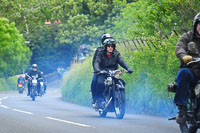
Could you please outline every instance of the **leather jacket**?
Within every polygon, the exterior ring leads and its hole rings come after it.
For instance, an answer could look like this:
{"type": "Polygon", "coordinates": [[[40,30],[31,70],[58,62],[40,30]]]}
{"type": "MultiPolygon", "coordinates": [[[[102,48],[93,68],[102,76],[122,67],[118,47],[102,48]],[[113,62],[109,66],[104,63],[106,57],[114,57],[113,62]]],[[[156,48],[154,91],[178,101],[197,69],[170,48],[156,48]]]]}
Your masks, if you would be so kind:
{"type": "Polygon", "coordinates": [[[122,67],[127,70],[130,70],[130,68],[120,55],[120,53],[118,51],[114,50],[111,55],[109,59],[105,50],[101,50],[103,51],[100,51],[96,57],[96,60],[94,62],[94,71],[97,72],[101,71],[102,70],[114,70],[118,69],[118,64],[122,67]]]}

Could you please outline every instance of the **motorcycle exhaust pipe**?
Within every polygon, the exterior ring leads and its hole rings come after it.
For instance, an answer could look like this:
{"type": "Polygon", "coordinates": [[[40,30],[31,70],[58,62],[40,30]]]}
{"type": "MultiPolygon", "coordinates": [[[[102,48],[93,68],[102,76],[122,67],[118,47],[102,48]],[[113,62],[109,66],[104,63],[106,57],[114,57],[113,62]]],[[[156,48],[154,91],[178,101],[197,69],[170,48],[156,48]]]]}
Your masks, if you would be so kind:
{"type": "Polygon", "coordinates": [[[176,120],[176,117],[170,117],[172,118],[168,118],[168,120],[176,120]]]}
{"type": "Polygon", "coordinates": [[[102,110],[105,111],[106,110],[110,103],[112,99],[112,97],[111,97],[108,102],[105,106],[106,107],[102,110]]]}

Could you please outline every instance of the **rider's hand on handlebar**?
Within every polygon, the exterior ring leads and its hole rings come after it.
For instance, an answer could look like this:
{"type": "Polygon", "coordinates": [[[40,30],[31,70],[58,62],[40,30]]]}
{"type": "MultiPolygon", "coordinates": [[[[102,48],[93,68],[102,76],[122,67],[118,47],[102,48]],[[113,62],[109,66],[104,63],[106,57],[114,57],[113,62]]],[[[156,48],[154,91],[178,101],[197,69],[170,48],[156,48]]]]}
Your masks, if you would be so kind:
{"type": "Polygon", "coordinates": [[[182,59],[185,64],[186,64],[191,61],[192,61],[192,56],[188,55],[187,55],[182,58],[182,59]]]}

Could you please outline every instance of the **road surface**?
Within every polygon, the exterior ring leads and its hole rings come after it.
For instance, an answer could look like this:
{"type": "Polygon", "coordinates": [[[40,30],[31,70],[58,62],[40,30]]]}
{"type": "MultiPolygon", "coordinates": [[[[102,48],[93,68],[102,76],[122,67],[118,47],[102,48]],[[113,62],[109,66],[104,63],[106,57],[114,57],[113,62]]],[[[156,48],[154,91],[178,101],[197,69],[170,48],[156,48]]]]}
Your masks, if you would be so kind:
{"type": "Polygon", "coordinates": [[[98,112],[95,112],[92,108],[81,106],[66,102],[62,100],[59,87],[55,85],[49,85],[48,88],[47,94],[42,97],[36,97],[36,101],[31,101],[30,97],[26,96],[27,92],[23,94],[19,94],[16,92],[0,93],[0,133],[180,133],[178,126],[174,121],[169,121],[165,118],[149,116],[141,115],[125,114],[124,119],[120,120],[116,119],[114,113],[108,113],[108,118],[103,118],[99,117],[98,112]]]}

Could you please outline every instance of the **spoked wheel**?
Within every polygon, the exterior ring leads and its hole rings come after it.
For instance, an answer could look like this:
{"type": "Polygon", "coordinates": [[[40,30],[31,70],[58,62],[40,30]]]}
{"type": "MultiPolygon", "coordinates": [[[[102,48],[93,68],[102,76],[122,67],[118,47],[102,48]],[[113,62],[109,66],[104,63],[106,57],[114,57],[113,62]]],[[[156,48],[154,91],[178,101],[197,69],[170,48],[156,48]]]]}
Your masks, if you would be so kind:
{"type": "Polygon", "coordinates": [[[123,119],[125,112],[125,90],[119,90],[117,91],[116,89],[115,96],[114,106],[115,108],[115,112],[117,119],[123,119]]]}
{"type": "Polygon", "coordinates": [[[197,133],[197,130],[198,128],[192,125],[190,125],[190,126],[186,123],[182,124],[179,124],[179,128],[180,126],[181,133],[197,133]]]}
{"type": "Polygon", "coordinates": [[[185,123],[181,124],[179,124],[179,127],[181,131],[181,133],[188,133],[188,131],[189,129],[187,124],[185,123]]]}

